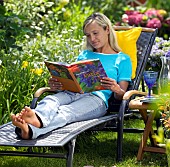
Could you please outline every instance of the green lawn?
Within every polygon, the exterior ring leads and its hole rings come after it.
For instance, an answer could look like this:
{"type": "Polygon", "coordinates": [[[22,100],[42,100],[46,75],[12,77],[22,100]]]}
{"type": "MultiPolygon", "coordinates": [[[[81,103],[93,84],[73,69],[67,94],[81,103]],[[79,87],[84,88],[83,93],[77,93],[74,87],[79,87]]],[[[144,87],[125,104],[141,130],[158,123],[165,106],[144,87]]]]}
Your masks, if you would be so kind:
{"type": "MultiPolygon", "coordinates": [[[[81,167],[89,165],[96,167],[110,167],[114,166],[119,167],[135,167],[139,166],[158,167],[167,167],[167,159],[165,154],[147,153],[144,154],[144,158],[141,162],[137,162],[136,158],[140,141],[141,134],[134,134],[124,133],[123,152],[123,162],[119,163],[116,162],[116,133],[106,132],[99,132],[94,135],[89,137],[89,135],[85,134],[80,135],[77,140],[76,144],[76,148],[74,156],[73,167],[81,167]]],[[[0,157],[0,167],[48,167],[65,167],[65,160],[53,159],[39,158],[17,157],[0,157]]],[[[131,120],[124,125],[127,126],[131,125],[143,127],[143,123],[139,123],[139,121],[135,120],[131,120]]]]}

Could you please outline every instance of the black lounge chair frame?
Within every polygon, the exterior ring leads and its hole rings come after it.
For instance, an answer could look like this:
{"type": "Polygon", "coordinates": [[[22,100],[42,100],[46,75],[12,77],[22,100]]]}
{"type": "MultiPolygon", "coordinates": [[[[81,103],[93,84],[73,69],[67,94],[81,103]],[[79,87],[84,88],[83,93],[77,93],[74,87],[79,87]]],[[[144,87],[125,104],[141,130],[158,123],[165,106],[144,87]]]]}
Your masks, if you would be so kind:
{"type": "MultiPolygon", "coordinates": [[[[0,126],[0,146],[10,146],[18,148],[28,148],[26,149],[21,149],[25,151],[12,151],[0,150],[0,156],[19,156],[38,157],[55,158],[59,158],[66,159],[66,167],[72,167],[73,161],[74,150],[75,146],[76,138],[79,134],[88,130],[96,130],[112,131],[117,132],[117,160],[122,162],[122,150],[123,136],[123,132],[130,132],[134,133],[136,129],[131,129],[125,130],[123,127],[124,117],[132,114],[128,108],[129,101],[137,95],[142,96],[140,95],[145,95],[137,91],[139,86],[142,79],[143,72],[147,63],[148,58],[158,30],[157,29],[143,28],[139,38],[137,42],[137,58],[138,62],[135,79],[133,79],[132,83],[129,87],[129,91],[125,93],[122,101],[118,101],[118,105],[115,105],[115,99],[111,98],[109,102],[109,114],[100,118],[84,121],[72,123],[48,133],[36,139],[32,140],[24,140],[17,138],[15,132],[15,128],[11,122],[0,126]],[[63,147],[66,149],[66,153],[52,153],[38,152],[34,152],[34,146],[39,148],[44,147],[63,147]],[[113,119],[116,123],[116,127],[112,127],[112,123],[113,119]],[[114,113],[117,108],[118,112],[114,113]],[[103,126],[97,126],[101,124],[103,126]]],[[[42,88],[38,89],[34,95],[34,97],[30,106],[31,108],[35,108],[37,102],[40,96],[45,92],[51,92],[50,88],[42,88]]],[[[115,30],[128,30],[134,27],[115,26],[115,30]]]]}

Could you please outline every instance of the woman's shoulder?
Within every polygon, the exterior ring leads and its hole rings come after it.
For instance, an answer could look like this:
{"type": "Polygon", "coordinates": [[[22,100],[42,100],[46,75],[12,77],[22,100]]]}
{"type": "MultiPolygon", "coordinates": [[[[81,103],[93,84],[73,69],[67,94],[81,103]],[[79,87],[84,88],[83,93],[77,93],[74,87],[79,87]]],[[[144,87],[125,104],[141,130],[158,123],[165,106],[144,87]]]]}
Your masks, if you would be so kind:
{"type": "Polygon", "coordinates": [[[95,52],[88,50],[84,50],[79,54],[78,59],[84,59],[93,58],[97,56],[97,57],[110,56],[115,58],[113,59],[130,59],[129,55],[126,54],[122,52],[120,52],[116,54],[108,54],[95,52]]]}
{"type": "Polygon", "coordinates": [[[117,54],[116,61],[115,59],[116,63],[120,64],[124,64],[126,61],[126,63],[130,63],[131,61],[130,57],[126,54],[122,52],[120,52],[117,54]]]}
{"type": "Polygon", "coordinates": [[[119,55],[117,56],[125,59],[130,59],[130,56],[122,52],[120,52],[116,55],[119,55]]]}
{"type": "Polygon", "coordinates": [[[83,55],[92,54],[93,52],[89,50],[84,50],[82,51],[81,51],[79,55],[83,55]]]}
{"type": "Polygon", "coordinates": [[[91,54],[92,56],[93,52],[89,50],[83,50],[83,52],[82,50],[78,56],[78,60],[88,59],[91,54]]]}

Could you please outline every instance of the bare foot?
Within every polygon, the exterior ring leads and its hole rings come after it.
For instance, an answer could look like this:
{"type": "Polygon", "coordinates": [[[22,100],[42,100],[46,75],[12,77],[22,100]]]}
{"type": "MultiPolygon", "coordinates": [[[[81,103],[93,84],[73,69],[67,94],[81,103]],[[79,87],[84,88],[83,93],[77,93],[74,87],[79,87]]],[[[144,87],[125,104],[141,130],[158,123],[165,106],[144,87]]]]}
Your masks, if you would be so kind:
{"type": "Polygon", "coordinates": [[[18,117],[13,114],[12,116],[11,114],[11,118],[13,125],[14,125],[20,128],[21,130],[21,137],[24,139],[29,139],[30,138],[29,133],[29,129],[28,125],[25,121],[18,117]]]}
{"type": "Polygon", "coordinates": [[[41,126],[41,124],[37,117],[35,113],[31,108],[26,106],[24,109],[22,109],[18,116],[18,118],[20,118],[25,121],[25,122],[34,126],[38,128],[42,127],[41,126]]]}

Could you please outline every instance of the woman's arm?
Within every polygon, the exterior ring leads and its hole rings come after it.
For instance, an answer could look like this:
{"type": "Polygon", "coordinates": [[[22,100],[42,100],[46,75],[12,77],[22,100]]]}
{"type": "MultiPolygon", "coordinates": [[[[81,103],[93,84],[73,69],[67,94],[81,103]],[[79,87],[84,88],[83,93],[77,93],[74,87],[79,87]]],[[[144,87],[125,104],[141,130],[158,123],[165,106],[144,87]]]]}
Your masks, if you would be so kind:
{"type": "Polygon", "coordinates": [[[114,95],[116,99],[121,100],[127,89],[129,84],[127,81],[123,81],[119,82],[119,84],[113,79],[105,77],[103,79],[102,77],[101,83],[104,88],[107,89],[112,90],[110,91],[114,92],[114,95]]]}

